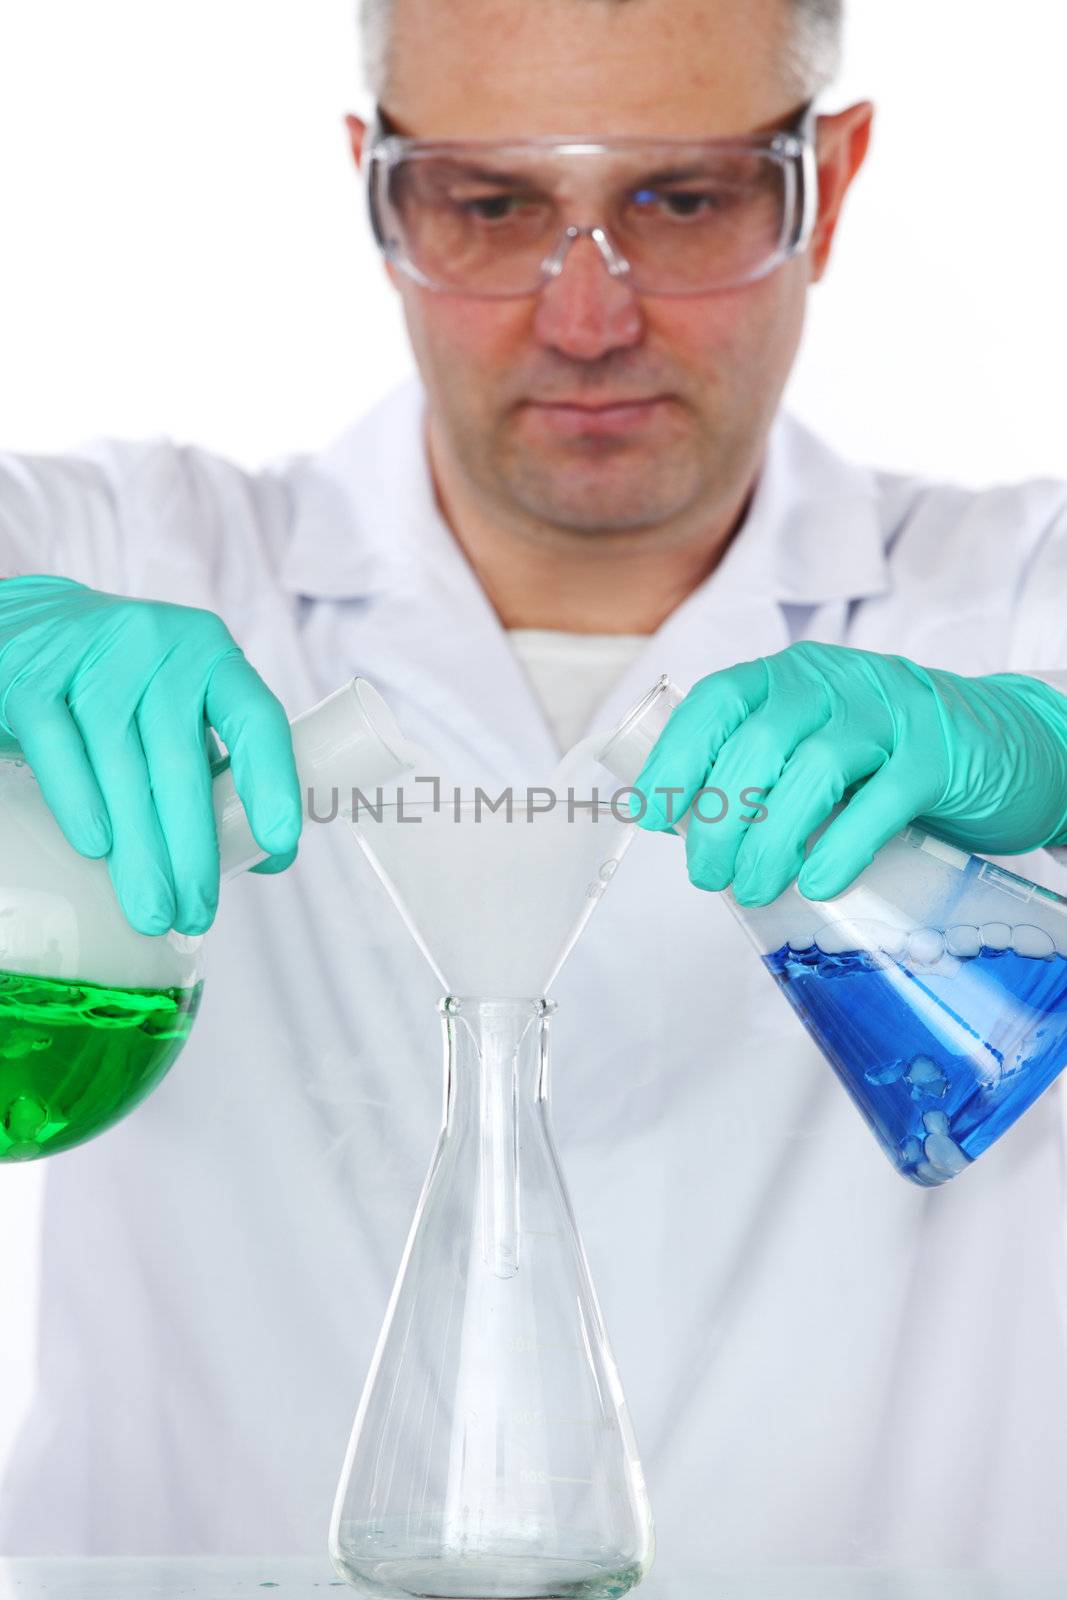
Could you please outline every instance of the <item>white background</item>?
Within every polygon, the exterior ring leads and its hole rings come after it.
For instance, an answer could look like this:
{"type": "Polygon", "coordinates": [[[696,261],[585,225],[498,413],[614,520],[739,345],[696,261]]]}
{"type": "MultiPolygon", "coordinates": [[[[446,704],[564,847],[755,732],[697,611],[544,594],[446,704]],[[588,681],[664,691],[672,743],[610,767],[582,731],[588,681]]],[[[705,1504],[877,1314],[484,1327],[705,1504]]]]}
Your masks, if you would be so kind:
{"type": "MultiPolygon", "coordinates": [[[[363,103],[349,0],[0,0],[0,447],[56,451],[91,436],[167,433],[252,462],[325,443],[409,368],[401,321],[367,239],[341,117],[363,103]]],[[[853,0],[846,73],[827,105],[869,95],[879,104],[874,153],[848,209],[831,278],[816,294],[807,344],[792,386],[792,405],[846,451],[882,464],[980,483],[1032,475],[1067,475],[1067,234],[1061,110],[1067,9],[1035,0],[853,0]]],[[[41,1168],[0,1171],[0,1462],[30,1393],[41,1168]]]]}

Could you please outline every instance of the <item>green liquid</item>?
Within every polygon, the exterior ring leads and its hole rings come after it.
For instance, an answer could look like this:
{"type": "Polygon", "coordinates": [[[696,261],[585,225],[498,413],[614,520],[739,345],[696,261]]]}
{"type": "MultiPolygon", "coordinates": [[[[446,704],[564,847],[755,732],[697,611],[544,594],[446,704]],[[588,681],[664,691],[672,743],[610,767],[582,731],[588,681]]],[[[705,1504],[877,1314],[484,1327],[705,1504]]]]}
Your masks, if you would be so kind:
{"type": "Polygon", "coordinates": [[[163,1078],[185,1042],[199,1007],[202,982],[186,989],[121,988],[0,972],[0,1160],[26,1160],[65,1150],[92,1137],[114,1124],[150,1093],[163,1078]]]}

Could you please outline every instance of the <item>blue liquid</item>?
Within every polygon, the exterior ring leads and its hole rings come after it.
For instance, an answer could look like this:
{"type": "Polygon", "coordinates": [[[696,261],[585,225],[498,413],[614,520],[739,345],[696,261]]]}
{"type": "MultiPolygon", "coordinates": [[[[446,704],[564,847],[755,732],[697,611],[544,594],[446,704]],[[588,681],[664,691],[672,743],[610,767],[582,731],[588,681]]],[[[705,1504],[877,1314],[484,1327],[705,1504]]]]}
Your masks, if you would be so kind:
{"type": "Polygon", "coordinates": [[[819,1045],[893,1163],[903,1175],[925,1187],[943,1183],[975,1159],[1024,1112],[1067,1064],[1067,959],[1058,954],[1039,959],[983,946],[977,955],[931,968],[900,962],[884,954],[857,950],[829,956],[815,947],[799,953],[784,947],[763,959],[790,1004],[819,1045]]]}

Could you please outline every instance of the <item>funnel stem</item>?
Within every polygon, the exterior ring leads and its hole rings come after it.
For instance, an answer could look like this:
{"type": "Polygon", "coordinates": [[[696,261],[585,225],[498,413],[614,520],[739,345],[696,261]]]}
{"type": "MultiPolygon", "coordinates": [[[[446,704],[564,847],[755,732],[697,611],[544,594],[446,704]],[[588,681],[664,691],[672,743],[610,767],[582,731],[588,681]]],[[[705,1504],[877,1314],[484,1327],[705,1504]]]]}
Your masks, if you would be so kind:
{"type": "Polygon", "coordinates": [[[496,1277],[511,1278],[519,1269],[519,1208],[518,1094],[516,1054],[494,1030],[485,1039],[481,1062],[482,1082],[481,1176],[483,1260],[496,1277]]]}
{"type": "Polygon", "coordinates": [[[443,1002],[449,1090],[449,1118],[456,1114],[456,1095],[460,1084],[476,1085],[477,1215],[481,1257],[485,1267],[500,1279],[512,1278],[520,1271],[520,1186],[519,1125],[524,1099],[534,1092],[540,1069],[540,1021],[547,1011],[544,1001],[476,1000],[449,998],[443,1002]]]}

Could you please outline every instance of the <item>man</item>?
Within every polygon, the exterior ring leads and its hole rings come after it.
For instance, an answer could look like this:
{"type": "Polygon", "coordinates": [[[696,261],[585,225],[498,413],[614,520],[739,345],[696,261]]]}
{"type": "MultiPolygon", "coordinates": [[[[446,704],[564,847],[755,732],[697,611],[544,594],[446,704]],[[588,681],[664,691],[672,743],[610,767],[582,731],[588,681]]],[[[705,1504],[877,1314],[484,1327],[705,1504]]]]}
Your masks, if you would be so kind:
{"type": "MultiPolygon", "coordinates": [[[[831,71],[837,8],[820,0],[396,0],[367,14],[379,130],[350,122],[421,375],[318,459],[252,477],[198,451],[110,446],[78,462],[4,462],[0,502],[4,570],[80,579],[92,592],[39,581],[3,612],[5,715],[75,844],[107,858],[123,906],[144,932],[203,930],[216,909],[201,737],[205,713],[228,744],[258,838],[278,869],[292,860],[299,818],[278,712],[212,612],[294,715],[358,669],[379,685],[407,733],[463,777],[543,780],[568,742],[614,720],[664,670],[686,687],[721,670],[650,774],[689,793],[765,706],[774,711],[756,782],[771,785],[799,748],[776,708],[823,706],[824,805],[895,763],[904,779],[864,832],[888,828],[904,800],[990,849],[1030,850],[1067,837],[1055,677],[1067,665],[1057,588],[1067,561],[1067,487],[1045,484],[975,496],[849,467],[777,411],[813,282],[822,276],[872,122],[865,104],[812,124],[806,107],[831,71]],[[890,726],[898,656],[922,703],[904,730],[890,726]]],[[[896,1178],[715,896],[693,892],[672,841],[639,841],[560,980],[558,1103],[562,1156],[633,1414],[657,1522],[663,1592],[691,1593],[708,1567],[772,1562],[1067,1566],[1060,1493],[1067,1474],[1061,1105],[1051,1093],[957,1185],[922,1193],[896,1178]]],[[[307,829],[297,871],[229,884],[212,931],[211,968],[198,1030],[168,1081],[126,1124],[48,1171],[40,1391],[3,1494],[3,1548],[48,1552],[315,1551],[439,1113],[428,972],[341,829],[307,829]]],[[[796,840],[778,833],[769,859],[753,827],[689,866],[706,888],[748,870],[750,899],[797,872],[796,840]]],[[[828,869],[858,871],[865,842],[852,837],[828,869]]]]}

